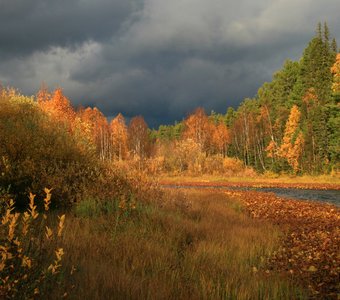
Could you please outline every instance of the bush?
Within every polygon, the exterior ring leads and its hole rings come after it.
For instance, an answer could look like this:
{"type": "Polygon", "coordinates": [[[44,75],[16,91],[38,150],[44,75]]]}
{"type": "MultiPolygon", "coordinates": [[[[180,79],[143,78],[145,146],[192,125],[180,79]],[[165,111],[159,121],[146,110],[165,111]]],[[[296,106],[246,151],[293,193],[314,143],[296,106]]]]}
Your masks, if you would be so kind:
{"type": "Polygon", "coordinates": [[[242,161],[235,158],[231,158],[227,157],[223,159],[223,168],[225,173],[229,175],[233,175],[242,173],[243,172],[245,168],[243,163],[242,161]]]}
{"type": "MultiPolygon", "coordinates": [[[[64,227],[65,215],[58,217],[59,221],[55,227],[51,225],[51,221],[45,213],[39,214],[35,202],[35,195],[30,194],[29,208],[23,214],[15,212],[14,204],[13,200],[2,199],[6,204],[6,210],[1,214],[0,232],[1,236],[0,243],[0,299],[32,299],[39,296],[48,294],[55,286],[59,284],[61,278],[60,273],[62,260],[64,252],[59,246],[60,241],[64,227]]],[[[44,201],[45,212],[49,210],[51,197],[50,190],[45,189],[46,195],[44,201]]]]}
{"type": "Polygon", "coordinates": [[[33,99],[21,96],[16,93],[9,93],[3,92],[0,96],[0,130],[1,134],[0,151],[0,188],[8,190],[10,194],[14,195],[17,206],[25,207],[28,192],[38,193],[46,186],[54,186],[57,196],[54,203],[59,206],[65,206],[82,197],[93,180],[98,176],[98,169],[92,152],[80,146],[75,137],[64,123],[54,120],[44,113],[33,99]]]}
{"type": "Polygon", "coordinates": [[[205,160],[204,167],[204,173],[209,174],[214,174],[212,175],[219,174],[223,174],[224,172],[223,161],[223,157],[218,155],[214,155],[214,156],[207,157],[205,160]]]}

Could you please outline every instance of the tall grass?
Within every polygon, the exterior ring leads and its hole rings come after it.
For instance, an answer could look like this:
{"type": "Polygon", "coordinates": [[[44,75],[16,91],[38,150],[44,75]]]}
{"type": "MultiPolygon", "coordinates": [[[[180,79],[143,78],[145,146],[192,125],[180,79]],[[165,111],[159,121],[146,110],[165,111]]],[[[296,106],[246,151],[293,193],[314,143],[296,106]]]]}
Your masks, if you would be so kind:
{"type": "Polygon", "coordinates": [[[219,193],[190,191],[185,194],[168,192],[167,196],[160,203],[132,204],[131,199],[125,199],[125,206],[118,200],[102,202],[91,199],[79,204],[74,214],[68,214],[63,237],[63,247],[66,254],[62,263],[69,266],[76,265],[77,269],[73,276],[65,279],[66,288],[71,288],[71,298],[82,299],[299,299],[304,297],[303,293],[286,279],[280,278],[268,271],[264,272],[266,258],[278,247],[278,231],[272,225],[248,218],[234,201],[227,198],[225,194],[219,193]]]}
{"type": "Polygon", "coordinates": [[[15,204],[13,200],[0,197],[1,202],[6,206],[1,212],[0,229],[0,299],[32,299],[46,295],[52,291],[56,297],[63,295],[62,290],[55,288],[61,283],[61,278],[64,274],[60,273],[64,251],[60,246],[60,242],[65,222],[65,215],[59,216],[57,222],[47,216],[51,201],[51,194],[49,189],[45,189],[44,209],[43,213],[38,212],[35,202],[35,194],[30,194],[29,199],[29,203],[27,211],[20,213],[15,210],[15,204]]]}

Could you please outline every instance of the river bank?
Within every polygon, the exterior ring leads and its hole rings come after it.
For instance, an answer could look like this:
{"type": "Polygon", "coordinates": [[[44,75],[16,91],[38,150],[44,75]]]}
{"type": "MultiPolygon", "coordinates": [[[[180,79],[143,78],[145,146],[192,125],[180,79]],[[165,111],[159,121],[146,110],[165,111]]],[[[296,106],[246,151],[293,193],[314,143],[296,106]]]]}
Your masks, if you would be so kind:
{"type": "Polygon", "coordinates": [[[250,177],[224,177],[203,175],[195,177],[191,176],[162,176],[158,178],[160,185],[198,186],[196,187],[237,187],[268,188],[284,188],[307,189],[330,190],[340,190],[340,176],[328,176],[324,175],[315,177],[311,176],[290,176],[268,177],[264,176],[250,177]]]}
{"type": "MultiPolygon", "coordinates": [[[[309,298],[314,299],[337,299],[340,291],[338,280],[340,273],[340,258],[339,254],[340,244],[340,209],[333,205],[315,202],[303,201],[295,199],[288,199],[279,197],[272,193],[267,193],[256,191],[227,190],[223,192],[227,197],[241,203],[241,209],[255,219],[268,221],[281,230],[280,248],[269,256],[264,269],[254,270],[268,276],[271,273],[280,274],[285,278],[290,278],[292,282],[296,282],[308,289],[310,294],[309,298]]],[[[210,189],[212,195],[216,193],[216,189],[210,189]]],[[[203,192],[205,193],[209,192],[209,187],[203,192]]]]}
{"type": "Polygon", "coordinates": [[[340,245],[340,209],[331,205],[312,202],[301,201],[294,199],[283,199],[272,194],[258,192],[244,191],[231,191],[226,194],[243,202],[250,215],[256,218],[269,220],[283,230],[284,234],[281,239],[281,249],[271,257],[269,264],[273,271],[284,273],[306,286],[311,292],[312,298],[319,299],[337,299],[339,293],[340,257],[339,253],[340,245]]]}

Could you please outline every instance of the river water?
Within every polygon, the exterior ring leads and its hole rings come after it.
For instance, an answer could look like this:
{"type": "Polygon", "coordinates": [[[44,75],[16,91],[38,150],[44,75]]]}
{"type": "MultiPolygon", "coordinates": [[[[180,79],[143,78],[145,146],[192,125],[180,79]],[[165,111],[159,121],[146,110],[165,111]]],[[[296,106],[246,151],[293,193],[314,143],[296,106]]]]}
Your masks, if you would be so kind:
{"type": "Polygon", "coordinates": [[[307,200],[323,202],[327,202],[333,204],[340,207],[340,190],[319,190],[305,189],[283,188],[254,188],[254,190],[265,192],[271,192],[276,194],[277,196],[287,198],[293,198],[303,200],[307,200]]]}
{"type": "Polygon", "coordinates": [[[212,186],[190,186],[180,185],[182,186],[174,185],[164,185],[164,187],[173,188],[193,188],[198,189],[213,188],[220,189],[245,190],[255,190],[263,192],[268,192],[275,193],[277,196],[285,198],[292,198],[296,199],[314,201],[325,202],[336,205],[336,206],[340,207],[340,190],[327,190],[307,189],[285,188],[263,188],[241,187],[234,187],[212,186]]]}

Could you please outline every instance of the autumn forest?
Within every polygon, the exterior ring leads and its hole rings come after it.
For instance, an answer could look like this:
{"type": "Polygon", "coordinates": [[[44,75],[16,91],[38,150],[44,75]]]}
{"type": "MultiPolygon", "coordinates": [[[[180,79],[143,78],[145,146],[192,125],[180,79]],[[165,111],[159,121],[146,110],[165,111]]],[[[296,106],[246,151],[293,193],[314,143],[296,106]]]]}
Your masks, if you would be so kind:
{"type": "MultiPolygon", "coordinates": [[[[241,180],[276,180],[276,186],[287,188],[281,178],[287,178],[294,188],[302,188],[296,184],[305,175],[312,180],[302,186],[306,189],[339,189],[340,155],[340,52],[326,24],[317,26],[316,33],[304,50],[299,61],[287,60],[270,81],[263,84],[253,98],[247,98],[236,108],[225,106],[225,113],[207,112],[200,106],[173,124],[151,129],[141,115],[126,119],[120,112],[110,120],[97,107],[74,107],[61,88],[50,91],[43,83],[35,96],[24,96],[16,88],[0,86],[0,299],[72,298],[78,299],[339,299],[339,217],[339,208],[334,205],[283,199],[272,194],[253,191],[173,188],[173,179],[181,185],[185,178],[194,178],[196,188],[207,178],[222,178],[219,184],[227,186],[229,178],[236,178],[238,187],[254,186],[241,180]],[[318,178],[327,178],[325,184],[318,178]]],[[[216,188],[218,184],[209,183],[216,188]]]]}

